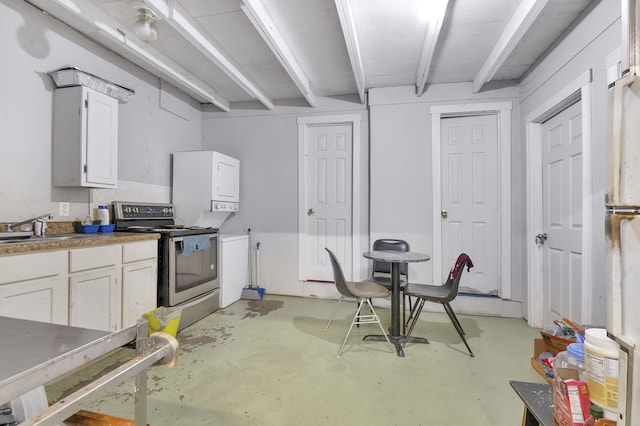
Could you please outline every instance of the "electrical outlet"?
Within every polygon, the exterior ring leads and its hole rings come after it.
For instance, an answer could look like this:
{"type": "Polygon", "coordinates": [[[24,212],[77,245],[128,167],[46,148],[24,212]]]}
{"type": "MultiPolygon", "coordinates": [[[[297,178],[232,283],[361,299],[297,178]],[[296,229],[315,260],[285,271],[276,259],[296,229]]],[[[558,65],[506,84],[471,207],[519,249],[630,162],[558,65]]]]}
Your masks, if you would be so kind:
{"type": "Polygon", "coordinates": [[[68,217],[70,214],[70,203],[68,202],[60,202],[59,205],[59,216],[64,217],[68,217]]]}

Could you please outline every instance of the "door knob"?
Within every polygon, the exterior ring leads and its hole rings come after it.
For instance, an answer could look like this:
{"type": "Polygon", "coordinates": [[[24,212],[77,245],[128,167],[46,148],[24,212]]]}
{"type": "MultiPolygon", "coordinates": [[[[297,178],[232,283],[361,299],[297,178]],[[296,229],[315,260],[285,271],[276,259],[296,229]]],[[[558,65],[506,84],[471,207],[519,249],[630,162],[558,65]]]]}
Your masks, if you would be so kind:
{"type": "Polygon", "coordinates": [[[539,245],[543,245],[544,243],[548,238],[547,233],[540,233],[536,235],[535,240],[536,244],[539,245]]]}
{"type": "Polygon", "coordinates": [[[312,208],[310,208],[309,210],[308,208],[307,215],[309,216],[314,214],[315,212],[316,211],[312,208]]]}
{"type": "Polygon", "coordinates": [[[443,218],[447,218],[448,214],[447,210],[441,210],[441,217],[443,218]]]}

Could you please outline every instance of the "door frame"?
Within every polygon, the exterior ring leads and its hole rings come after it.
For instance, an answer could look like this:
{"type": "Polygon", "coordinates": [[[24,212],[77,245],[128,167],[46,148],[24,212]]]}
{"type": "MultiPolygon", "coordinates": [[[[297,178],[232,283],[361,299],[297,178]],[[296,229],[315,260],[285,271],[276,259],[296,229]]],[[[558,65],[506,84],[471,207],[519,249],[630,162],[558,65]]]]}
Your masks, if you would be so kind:
{"type": "Polygon", "coordinates": [[[543,230],[543,220],[542,155],[543,136],[542,123],[577,101],[582,101],[581,111],[582,115],[582,243],[582,318],[571,319],[582,324],[585,319],[591,318],[593,285],[592,278],[589,268],[593,260],[593,251],[591,241],[593,241],[593,197],[592,174],[592,87],[592,70],[588,69],[576,79],[539,107],[527,115],[525,122],[526,132],[527,222],[525,240],[527,251],[527,295],[528,323],[531,327],[543,328],[543,263],[542,248],[534,244],[534,236],[543,230]]]}
{"type": "Polygon", "coordinates": [[[441,190],[441,128],[440,123],[442,118],[467,115],[493,114],[497,116],[498,156],[499,207],[498,205],[499,219],[498,227],[499,231],[498,277],[499,281],[498,288],[499,296],[504,299],[511,299],[511,150],[511,119],[512,101],[503,102],[479,103],[431,106],[430,110],[432,121],[432,168],[433,190],[433,282],[437,284],[443,282],[443,273],[440,266],[442,262],[441,250],[442,244],[442,224],[440,214],[442,209],[441,190]]]}
{"type": "Polygon", "coordinates": [[[308,174],[306,162],[308,135],[309,127],[342,124],[350,124],[352,128],[352,163],[351,214],[352,266],[351,270],[344,270],[346,280],[360,280],[360,266],[361,262],[356,260],[361,258],[360,235],[361,220],[360,203],[354,202],[357,194],[361,194],[361,137],[360,127],[362,116],[357,114],[349,114],[347,115],[326,115],[320,116],[298,117],[297,121],[298,127],[298,180],[299,184],[298,203],[299,208],[298,223],[298,231],[299,257],[298,276],[300,281],[306,281],[306,237],[307,233],[306,220],[306,185],[308,174]]]}

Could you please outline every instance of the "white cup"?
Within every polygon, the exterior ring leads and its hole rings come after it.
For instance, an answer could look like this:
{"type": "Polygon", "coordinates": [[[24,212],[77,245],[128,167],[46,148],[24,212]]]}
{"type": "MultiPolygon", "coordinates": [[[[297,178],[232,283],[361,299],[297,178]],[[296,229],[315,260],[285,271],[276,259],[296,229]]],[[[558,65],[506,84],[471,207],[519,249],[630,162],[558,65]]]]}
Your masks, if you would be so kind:
{"type": "Polygon", "coordinates": [[[34,230],[35,236],[42,236],[44,222],[40,221],[36,221],[34,224],[34,230]]]}

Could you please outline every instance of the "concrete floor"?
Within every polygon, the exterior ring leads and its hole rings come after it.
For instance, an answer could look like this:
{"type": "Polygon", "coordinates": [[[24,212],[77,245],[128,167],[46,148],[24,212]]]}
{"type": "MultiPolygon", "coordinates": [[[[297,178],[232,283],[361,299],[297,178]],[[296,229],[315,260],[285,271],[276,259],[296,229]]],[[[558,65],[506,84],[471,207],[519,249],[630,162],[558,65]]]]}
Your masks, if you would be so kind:
{"type": "MultiPolygon", "coordinates": [[[[353,303],[342,304],[328,332],[323,328],[337,301],[267,295],[263,301],[239,301],[182,330],[178,336],[180,344],[178,363],[173,369],[160,366],[150,367],[148,375],[148,421],[152,426],[169,425],[469,425],[514,425],[522,423],[523,404],[509,385],[510,379],[545,383],[530,367],[534,338],[539,336],[538,330],[528,327],[524,320],[458,315],[476,357],[471,358],[445,313],[424,312],[412,335],[427,337],[431,343],[407,345],[405,359],[392,355],[386,343],[361,341],[366,333],[377,333],[377,325],[363,326],[353,331],[341,358],[335,357],[356,307],[353,303]]],[[[133,419],[133,379],[95,402],[87,409],[133,419]]],[[[72,388],[79,386],[86,377],[76,375],[47,388],[48,398],[55,400],[72,388]]],[[[133,356],[133,349],[124,349],[110,359],[127,358],[133,356]]],[[[390,310],[381,308],[377,310],[385,323],[389,322],[390,310]]]]}

